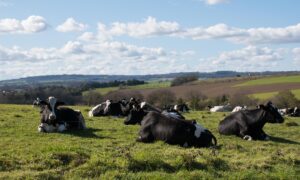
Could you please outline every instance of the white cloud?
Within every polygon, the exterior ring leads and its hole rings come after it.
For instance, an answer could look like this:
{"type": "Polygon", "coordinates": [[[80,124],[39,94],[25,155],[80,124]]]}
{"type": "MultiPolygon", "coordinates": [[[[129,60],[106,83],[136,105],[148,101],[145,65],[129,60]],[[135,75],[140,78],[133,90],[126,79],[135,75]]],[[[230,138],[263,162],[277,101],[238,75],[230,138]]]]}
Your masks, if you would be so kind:
{"type": "Polygon", "coordinates": [[[0,63],[1,67],[0,71],[3,79],[30,76],[50,74],[136,74],[159,73],[163,73],[183,71],[183,67],[187,67],[185,59],[194,55],[194,52],[190,51],[185,51],[181,52],[175,51],[168,51],[160,47],[142,47],[116,41],[105,41],[91,42],[69,41],[60,48],[33,48],[26,50],[18,47],[6,48],[0,46],[0,63]]]}
{"type": "Polygon", "coordinates": [[[214,5],[224,3],[229,1],[227,0],[204,0],[206,4],[210,5],[214,5]]]}
{"type": "Polygon", "coordinates": [[[232,27],[223,23],[217,24],[211,26],[205,27],[200,27],[184,28],[180,26],[178,22],[164,21],[158,21],[152,17],[148,17],[145,21],[141,22],[131,22],[127,23],[115,22],[108,26],[102,23],[98,23],[98,33],[95,35],[91,33],[84,33],[81,38],[81,40],[90,40],[95,39],[104,41],[113,39],[116,36],[127,36],[137,38],[145,38],[161,36],[165,36],[183,38],[189,38],[194,40],[215,39],[221,39],[229,41],[234,43],[251,45],[256,44],[272,44],[289,43],[300,42],[300,23],[298,24],[285,27],[280,27],[276,28],[272,27],[262,27],[245,29],[245,28],[232,27]]]}
{"type": "Polygon", "coordinates": [[[300,48],[295,48],[292,50],[294,61],[295,63],[299,65],[300,63],[300,48]]]}
{"type": "Polygon", "coordinates": [[[225,52],[220,53],[217,57],[213,57],[202,59],[199,66],[199,70],[203,70],[210,69],[210,71],[221,70],[249,71],[263,71],[270,70],[278,65],[279,62],[284,59],[286,55],[286,51],[283,49],[276,49],[274,50],[267,47],[262,47],[248,46],[244,48],[237,50],[225,52]]]}
{"type": "Polygon", "coordinates": [[[74,21],[76,20],[72,18],[68,18],[64,23],[58,26],[57,26],[56,30],[60,32],[66,32],[79,31],[83,31],[89,27],[85,24],[74,21]]]}
{"type": "Polygon", "coordinates": [[[32,15],[31,17],[30,15],[27,19],[23,20],[11,19],[13,18],[0,19],[0,34],[7,33],[13,33],[11,34],[20,33],[35,33],[40,32],[46,30],[48,26],[44,18],[40,16],[36,16],[32,15]]]}

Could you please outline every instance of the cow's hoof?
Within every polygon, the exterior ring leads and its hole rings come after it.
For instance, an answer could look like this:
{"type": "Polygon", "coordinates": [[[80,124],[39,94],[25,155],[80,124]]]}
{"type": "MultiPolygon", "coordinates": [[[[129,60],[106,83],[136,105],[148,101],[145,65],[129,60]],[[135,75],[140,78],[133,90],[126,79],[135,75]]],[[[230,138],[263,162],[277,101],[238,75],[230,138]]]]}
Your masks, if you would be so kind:
{"type": "Polygon", "coordinates": [[[246,135],[242,138],[245,140],[252,141],[252,137],[248,135],[246,135]]]}
{"type": "Polygon", "coordinates": [[[269,135],[268,137],[267,135],[264,140],[269,141],[270,139],[269,135]]]}
{"type": "Polygon", "coordinates": [[[138,142],[142,142],[142,139],[140,135],[137,139],[136,137],[136,141],[138,142]]]}
{"type": "Polygon", "coordinates": [[[183,147],[188,147],[188,143],[186,141],[183,145],[183,147]]]}

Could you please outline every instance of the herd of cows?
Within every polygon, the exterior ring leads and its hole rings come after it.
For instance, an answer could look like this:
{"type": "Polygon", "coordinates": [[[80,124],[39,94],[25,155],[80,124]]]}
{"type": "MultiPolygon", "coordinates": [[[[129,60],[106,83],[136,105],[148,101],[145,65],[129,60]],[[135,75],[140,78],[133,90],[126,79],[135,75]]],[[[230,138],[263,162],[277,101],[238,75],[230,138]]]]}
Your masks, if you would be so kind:
{"type": "MultiPolygon", "coordinates": [[[[189,111],[188,105],[184,104],[166,107],[163,109],[158,108],[146,102],[141,102],[133,98],[129,100],[123,100],[116,102],[108,100],[92,108],[88,113],[89,117],[102,116],[112,116],[125,117],[124,124],[129,125],[140,124],[139,135],[135,141],[147,143],[157,140],[163,141],[169,144],[174,144],[186,147],[208,147],[217,145],[217,141],[215,137],[210,131],[199,124],[194,120],[186,120],[182,113],[189,111]]],[[[247,107],[240,107],[230,108],[230,105],[210,107],[210,112],[216,112],[233,111],[219,123],[218,130],[221,135],[235,135],[247,140],[269,140],[269,137],[263,130],[265,123],[284,123],[283,115],[300,116],[300,112],[298,108],[286,109],[278,109],[270,102],[264,105],[260,105],[255,109],[247,109],[247,107]]],[[[59,107],[65,104],[54,97],[50,97],[46,100],[36,99],[32,105],[40,107],[41,122],[38,128],[38,132],[62,132],[66,130],[79,130],[86,129],[85,121],[83,116],[80,111],[65,107],[59,107]]]]}

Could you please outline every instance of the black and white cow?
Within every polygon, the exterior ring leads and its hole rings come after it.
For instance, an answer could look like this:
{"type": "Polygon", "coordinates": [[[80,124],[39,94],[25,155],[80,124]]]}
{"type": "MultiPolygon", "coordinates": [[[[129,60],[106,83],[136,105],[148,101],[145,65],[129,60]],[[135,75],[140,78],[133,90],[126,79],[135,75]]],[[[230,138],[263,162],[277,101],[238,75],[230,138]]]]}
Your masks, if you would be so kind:
{"type": "Polygon", "coordinates": [[[263,127],[267,122],[272,123],[283,123],[284,121],[283,117],[280,114],[275,106],[270,102],[265,105],[260,105],[258,109],[250,110],[245,110],[236,112],[229,115],[222,120],[219,124],[219,133],[225,135],[235,135],[240,137],[246,140],[269,140],[269,136],[263,131],[263,127]]]}
{"type": "Polygon", "coordinates": [[[181,119],[177,119],[166,116],[161,113],[153,111],[147,112],[141,109],[137,110],[138,109],[132,109],[128,117],[124,122],[126,124],[134,124],[138,123],[142,125],[139,132],[139,136],[136,140],[140,142],[148,143],[157,140],[161,140],[169,144],[176,144],[185,147],[193,146],[196,147],[208,147],[217,144],[217,140],[210,131],[204,128],[198,124],[194,121],[190,121],[181,119]]]}
{"type": "Polygon", "coordinates": [[[123,116],[122,106],[123,106],[121,102],[114,102],[111,100],[106,100],[106,101],[100,104],[99,104],[91,109],[88,114],[90,116],[88,117],[101,116],[110,116],[108,115],[115,116],[123,116]]]}
{"type": "Polygon", "coordinates": [[[185,118],[181,113],[174,109],[170,109],[162,110],[159,108],[155,107],[152,105],[146,102],[142,102],[137,106],[133,106],[138,109],[143,109],[145,111],[149,111],[147,112],[153,111],[164,114],[166,116],[171,117],[177,119],[185,119],[185,118]]]}
{"type": "Polygon", "coordinates": [[[176,111],[184,113],[189,112],[190,109],[189,108],[187,104],[183,103],[184,104],[169,105],[167,105],[162,109],[170,111],[176,110],[176,111]]]}
{"type": "Polygon", "coordinates": [[[34,101],[34,105],[36,105],[40,107],[41,123],[38,127],[38,131],[41,132],[60,132],[71,129],[84,129],[86,128],[85,121],[80,111],[79,110],[75,110],[65,107],[58,107],[65,104],[64,103],[59,101],[54,97],[49,97],[46,102],[38,99],[34,101]]]}

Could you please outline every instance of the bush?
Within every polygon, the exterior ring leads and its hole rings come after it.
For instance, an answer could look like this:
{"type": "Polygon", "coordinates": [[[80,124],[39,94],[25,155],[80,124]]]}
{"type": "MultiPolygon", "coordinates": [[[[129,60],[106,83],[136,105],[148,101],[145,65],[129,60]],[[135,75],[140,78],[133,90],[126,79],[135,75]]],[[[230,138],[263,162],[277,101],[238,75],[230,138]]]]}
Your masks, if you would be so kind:
{"type": "Polygon", "coordinates": [[[178,86],[188,82],[190,82],[198,80],[198,76],[194,75],[190,75],[188,76],[184,76],[176,77],[176,78],[172,80],[171,85],[172,86],[178,86]]]}
{"type": "Polygon", "coordinates": [[[207,97],[202,93],[198,91],[191,91],[186,94],[187,99],[189,102],[190,108],[194,110],[199,110],[203,109],[208,105],[206,99],[207,101],[207,97]]]}
{"type": "Polygon", "coordinates": [[[91,90],[89,91],[83,95],[83,100],[84,104],[88,105],[88,106],[100,104],[103,100],[103,97],[99,92],[91,90]]]}
{"type": "Polygon", "coordinates": [[[161,108],[174,103],[176,99],[176,97],[174,93],[168,90],[158,90],[154,91],[148,95],[147,100],[150,104],[154,105],[161,108]]]}
{"type": "Polygon", "coordinates": [[[239,106],[248,106],[248,107],[252,106],[256,106],[258,104],[258,100],[254,98],[252,98],[244,94],[240,93],[237,93],[231,96],[230,97],[229,102],[232,107],[239,106]]]}
{"type": "Polygon", "coordinates": [[[285,108],[294,107],[298,106],[300,102],[299,101],[291,91],[287,90],[286,91],[282,91],[277,94],[272,100],[273,103],[279,108],[285,108]]]}

